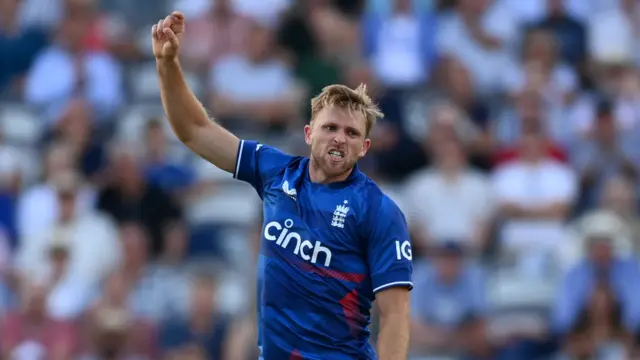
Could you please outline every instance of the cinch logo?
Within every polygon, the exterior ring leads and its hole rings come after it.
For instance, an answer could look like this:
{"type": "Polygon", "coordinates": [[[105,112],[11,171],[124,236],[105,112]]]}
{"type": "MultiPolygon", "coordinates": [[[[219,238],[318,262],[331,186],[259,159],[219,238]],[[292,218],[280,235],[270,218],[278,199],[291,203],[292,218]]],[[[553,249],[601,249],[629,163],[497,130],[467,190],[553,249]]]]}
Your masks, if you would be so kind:
{"type": "Polygon", "coordinates": [[[284,227],[278,222],[274,221],[267,224],[264,229],[264,237],[269,241],[275,241],[277,245],[283,248],[291,248],[290,245],[295,246],[293,249],[293,253],[306,261],[317,264],[319,254],[324,254],[324,267],[330,267],[332,253],[330,249],[324,247],[320,241],[315,241],[315,244],[308,240],[303,240],[299,233],[293,231],[289,231],[293,226],[293,220],[288,219],[284,221],[284,227]]]}

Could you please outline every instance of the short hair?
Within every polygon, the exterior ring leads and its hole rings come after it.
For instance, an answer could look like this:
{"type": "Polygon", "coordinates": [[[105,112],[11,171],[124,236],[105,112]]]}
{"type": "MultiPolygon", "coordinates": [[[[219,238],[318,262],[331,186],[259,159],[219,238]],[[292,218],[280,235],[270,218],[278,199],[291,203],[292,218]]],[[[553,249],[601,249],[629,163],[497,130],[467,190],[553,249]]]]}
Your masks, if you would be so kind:
{"type": "Polygon", "coordinates": [[[320,94],[311,100],[311,107],[312,113],[311,120],[315,119],[316,115],[323,109],[327,107],[338,107],[359,113],[364,116],[366,123],[365,137],[369,135],[371,130],[377,119],[384,116],[378,107],[367,93],[366,84],[360,84],[356,89],[352,89],[344,85],[336,84],[325,87],[320,94]]]}

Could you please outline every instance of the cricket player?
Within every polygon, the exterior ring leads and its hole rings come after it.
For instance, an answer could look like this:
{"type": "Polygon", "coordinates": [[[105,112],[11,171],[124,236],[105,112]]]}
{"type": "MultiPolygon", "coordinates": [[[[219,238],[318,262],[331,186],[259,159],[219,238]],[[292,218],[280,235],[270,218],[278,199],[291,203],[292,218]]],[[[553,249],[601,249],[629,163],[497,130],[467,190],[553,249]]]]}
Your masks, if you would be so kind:
{"type": "Polygon", "coordinates": [[[348,360],[362,359],[403,360],[407,357],[409,337],[409,292],[412,287],[411,245],[404,216],[393,201],[383,194],[376,184],[358,169],[357,163],[370,149],[369,135],[376,119],[382,116],[362,85],[354,90],[342,85],[330,85],[312,101],[312,117],[304,129],[305,140],[310,147],[310,157],[292,157],[272,147],[236,137],[209,118],[206,111],[185,83],[178,59],[180,43],[185,31],[185,17],[176,11],[152,27],[153,44],[164,110],[177,137],[190,149],[213,164],[252,186],[263,200],[264,212],[259,263],[258,306],[259,346],[262,360],[348,360]],[[381,322],[376,354],[370,342],[370,312],[374,299],[378,307],[381,322]]]}

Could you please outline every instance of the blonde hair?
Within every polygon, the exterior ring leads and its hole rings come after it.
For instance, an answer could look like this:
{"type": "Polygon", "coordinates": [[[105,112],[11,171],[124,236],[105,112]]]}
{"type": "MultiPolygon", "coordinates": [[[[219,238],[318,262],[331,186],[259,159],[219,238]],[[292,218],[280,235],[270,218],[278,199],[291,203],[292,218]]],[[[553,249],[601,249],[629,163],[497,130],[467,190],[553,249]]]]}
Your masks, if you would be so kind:
{"type": "Polygon", "coordinates": [[[337,107],[345,109],[351,112],[356,112],[364,116],[366,127],[365,136],[369,136],[371,130],[377,119],[384,116],[378,107],[367,93],[365,84],[359,85],[356,89],[352,89],[344,85],[336,84],[325,87],[320,94],[311,100],[311,108],[312,112],[311,121],[313,121],[318,113],[327,107],[337,107]]]}

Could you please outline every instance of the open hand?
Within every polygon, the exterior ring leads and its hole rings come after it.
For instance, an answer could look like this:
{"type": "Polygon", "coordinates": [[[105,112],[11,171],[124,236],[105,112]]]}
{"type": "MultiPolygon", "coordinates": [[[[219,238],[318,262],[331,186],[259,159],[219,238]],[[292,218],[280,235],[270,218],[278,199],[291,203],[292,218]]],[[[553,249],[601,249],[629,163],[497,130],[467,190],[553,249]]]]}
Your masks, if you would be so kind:
{"type": "Polygon", "coordinates": [[[156,59],[171,60],[175,59],[178,54],[180,43],[185,30],[185,17],[181,12],[175,11],[171,14],[154,25],[152,29],[153,52],[156,59]]]}

